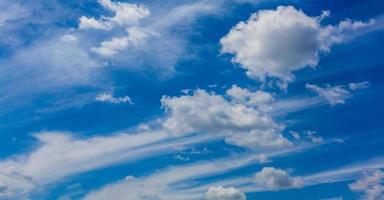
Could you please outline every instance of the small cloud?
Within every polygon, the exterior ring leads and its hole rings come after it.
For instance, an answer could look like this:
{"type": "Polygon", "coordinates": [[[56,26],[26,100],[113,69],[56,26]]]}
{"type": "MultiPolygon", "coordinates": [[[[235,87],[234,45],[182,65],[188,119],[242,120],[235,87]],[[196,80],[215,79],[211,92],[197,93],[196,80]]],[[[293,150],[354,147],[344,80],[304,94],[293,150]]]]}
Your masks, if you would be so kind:
{"type": "Polygon", "coordinates": [[[216,187],[210,187],[206,193],[205,196],[205,200],[246,200],[246,195],[237,189],[232,187],[227,188],[221,187],[223,186],[220,186],[216,187]]]}
{"type": "Polygon", "coordinates": [[[384,195],[384,172],[380,170],[373,170],[375,171],[366,172],[362,178],[361,178],[355,182],[350,184],[349,185],[350,190],[354,192],[363,193],[363,198],[361,199],[370,200],[377,200],[381,199],[384,195]]]}
{"type": "Polygon", "coordinates": [[[284,189],[297,188],[299,188],[303,186],[303,182],[301,177],[293,177],[289,175],[289,173],[283,170],[274,168],[272,167],[265,167],[259,172],[255,174],[254,179],[254,183],[259,187],[267,190],[276,191],[284,189]]]}
{"type": "Polygon", "coordinates": [[[306,88],[312,91],[317,93],[318,95],[322,97],[326,100],[332,105],[343,104],[347,101],[345,100],[350,97],[350,93],[345,87],[341,85],[333,86],[328,85],[325,87],[320,87],[316,85],[310,84],[306,84],[306,88]]]}
{"type": "Polygon", "coordinates": [[[319,144],[324,142],[324,140],[321,136],[320,137],[316,131],[307,130],[302,132],[301,133],[297,131],[289,131],[289,132],[294,139],[297,140],[305,139],[310,141],[310,142],[319,144]]]}
{"type": "Polygon", "coordinates": [[[306,83],[305,87],[310,90],[317,93],[320,97],[322,97],[332,105],[343,104],[345,103],[347,99],[351,97],[351,92],[354,91],[367,88],[370,86],[369,82],[362,82],[358,83],[350,83],[347,85],[341,85],[331,86],[327,84],[325,87],[321,87],[317,85],[311,84],[306,83]]]}
{"type": "Polygon", "coordinates": [[[177,155],[173,157],[176,159],[182,161],[188,161],[191,159],[189,157],[185,157],[181,155],[177,155]]]}
{"type": "Polygon", "coordinates": [[[252,15],[247,21],[240,22],[230,30],[230,32],[220,40],[223,53],[228,53],[233,55],[232,61],[240,65],[240,67],[245,68],[248,77],[259,80],[263,82],[269,78],[276,78],[286,82],[290,82],[294,80],[293,72],[297,71],[304,68],[317,66],[321,53],[325,53],[330,52],[332,46],[336,44],[344,42],[347,36],[358,30],[366,27],[372,25],[372,22],[353,21],[348,19],[341,21],[336,25],[323,25],[321,20],[330,15],[330,11],[325,11],[319,16],[309,16],[301,10],[297,9],[292,6],[280,6],[273,10],[260,10],[252,15]]]}
{"type": "Polygon", "coordinates": [[[358,83],[349,83],[348,85],[351,90],[356,90],[369,88],[370,87],[370,83],[366,81],[358,83]]]}
{"type": "Polygon", "coordinates": [[[292,131],[288,132],[292,135],[292,137],[296,139],[297,140],[301,139],[300,133],[296,131],[292,131]]]}
{"type": "Polygon", "coordinates": [[[270,160],[268,158],[266,154],[260,154],[259,156],[258,154],[258,159],[261,164],[264,164],[270,162],[270,160]]]}
{"type": "Polygon", "coordinates": [[[107,103],[116,104],[127,103],[132,105],[134,104],[129,96],[119,97],[115,97],[108,93],[101,93],[103,94],[99,94],[95,99],[95,101],[99,102],[103,102],[107,103]]]}
{"type": "Polygon", "coordinates": [[[310,140],[311,140],[311,142],[319,144],[319,143],[323,143],[324,141],[324,140],[320,135],[319,137],[316,131],[304,131],[304,135],[310,140]]]}

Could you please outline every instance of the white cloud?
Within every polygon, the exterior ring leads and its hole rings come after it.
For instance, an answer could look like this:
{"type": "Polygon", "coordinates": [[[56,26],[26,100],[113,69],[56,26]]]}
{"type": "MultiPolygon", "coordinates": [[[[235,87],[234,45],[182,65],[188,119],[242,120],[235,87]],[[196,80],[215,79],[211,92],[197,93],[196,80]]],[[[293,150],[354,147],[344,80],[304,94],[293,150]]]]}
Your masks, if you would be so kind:
{"type": "Polygon", "coordinates": [[[211,14],[216,14],[221,7],[224,1],[212,2],[203,0],[187,3],[179,4],[157,3],[151,4],[151,9],[145,6],[118,1],[102,0],[98,2],[105,8],[115,13],[112,17],[102,16],[99,18],[83,16],[79,18],[79,32],[90,38],[87,42],[91,44],[90,50],[104,60],[108,61],[107,64],[137,70],[143,70],[143,66],[154,69],[161,68],[160,75],[165,76],[174,73],[174,67],[179,59],[190,57],[192,55],[187,53],[186,45],[189,43],[185,40],[194,30],[192,25],[198,17],[211,14]],[[189,30],[175,33],[177,32],[173,31],[182,27],[189,30]]]}
{"type": "Polygon", "coordinates": [[[365,194],[364,195],[362,199],[367,200],[381,200],[384,196],[384,173],[380,170],[375,170],[365,174],[362,178],[353,183],[349,184],[349,187],[352,191],[357,192],[365,194]]]}
{"type": "Polygon", "coordinates": [[[267,110],[271,110],[270,105],[275,100],[272,94],[259,90],[255,92],[251,92],[247,89],[245,88],[241,88],[236,85],[234,85],[229,89],[227,90],[226,94],[232,98],[237,102],[247,105],[252,106],[256,106],[261,109],[267,110]]]}
{"type": "Polygon", "coordinates": [[[117,134],[110,136],[95,136],[84,139],[79,139],[72,137],[69,133],[53,132],[45,132],[34,135],[41,144],[36,149],[29,153],[11,157],[5,160],[0,160],[0,199],[7,198],[12,199],[26,197],[31,192],[38,190],[42,186],[53,183],[70,176],[76,174],[89,171],[121,162],[125,161],[142,159],[147,156],[159,155],[166,152],[175,151],[174,146],[187,146],[191,144],[203,142],[210,140],[205,137],[187,138],[164,142],[171,137],[169,134],[159,131],[149,131],[151,132],[131,133],[133,134],[123,133],[117,134]]]}
{"type": "Polygon", "coordinates": [[[354,90],[365,89],[370,87],[370,83],[366,81],[365,82],[353,83],[349,83],[348,86],[350,90],[354,90]]]}
{"type": "Polygon", "coordinates": [[[333,86],[328,85],[324,88],[320,87],[316,85],[308,84],[306,84],[306,88],[317,93],[318,93],[318,95],[324,98],[332,105],[340,104],[344,104],[345,103],[347,98],[350,98],[350,93],[345,87],[341,85],[333,86]]]}
{"type": "Polygon", "coordinates": [[[131,46],[133,47],[144,44],[146,39],[152,34],[147,30],[142,29],[137,27],[131,27],[126,30],[127,32],[127,36],[119,37],[114,37],[110,40],[105,41],[101,42],[99,47],[93,47],[92,50],[93,51],[98,54],[102,56],[109,57],[117,54],[121,51],[131,46]]]}
{"type": "Polygon", "coordinates": [[[88,17],[84,16],[80,17],[79,22],[80,20],[79,27],[81,29],[100,29],[109,30],[117,26],[123,26],[134,25],[138,23],[138,21],[150,15],[149,9],[144,6],[140,5],[127,3],[123,2],[117,2],[109,0],[99,0],[100,5],[101,5],[105,8],[110,10],[114,12],[114,16],[110,17],[105,16],[101,16],[99,20],[92,17],[88,17]]]}
{"type": "Polygon", "coordinates": [[[316,143],[323,143],[324,141],[324,139],[320,136],[318,135],[316,131],[304,131],[304,134],[311,142],[316,143]]]}
{"type": "Polygon", "coordinates": [[[217,186],[219,187],[210,187],[206,193],[205,196],[205,200],[246,200],[246,198],[245,194],[233,187],[225,188],[221,186],[217,186]]]}
{"type": "Polygon", "coordinates": [[[364,89],[369,87],[369,83],[367,82],[362,82],[360,83],[351,83],[347,86],[343,85],[329,86],[331,85],[325,85],[325,87],[321,87],[316,85],[310,84],[306,84],[306,88],[312,91],[317,93],[320,96],[326,100],[332,105],[343,104],[345,103],[347,99],[351,97],[351,91],[354,91],[360,89],[364,89]]]}
{"type": "MultiPolygon", "coordinates": [[[[34,100],[37,95],[45,94],[49,94],[56,98],[73,88],[79,86],[91,85],[89,84],[98,78],[95,76],[100,68],[100,64],[91,57],[88,54],[83,48],[76,35],[69,34],[65,34],[56,38],[52,38],[32,44],[28,47],[21,49],[8,58],[0,61],[0,65],[4,66],[0,68],[0,79],[3,81],[0,87],[0,91],[3,95],[0,98],[0,104],[7,109],[2,109],[2,112],[9,112],[24,106],[29,103],[34,100]],[[7,107],[10,103],[15,106],[7,107]]],[[[79,95],[67,102],[73,105],[81,101],[79,95]]],[[[98,83],[93,83],[93,86],[97,87],[98,83]]],[[[58,99],[57,101],[65,101],[62,99],[58,99]]],[[[87,99],[87,101],[91,100],[92,98],[87,99]]]]}
{"type": "MultiPolygon", "coordinates": [[[[108,184],[99,189],[92,191],[86,195],[85,200],[100,200],[107,199],[126,200],[124,199],[141,200],[139,195],[146,194],[160,199],[175,200],[185,199],[192,200],[201,199],[210,187],[214,185],[220,185],[226,188],[232,186],[234,186],[242,191],[246,192],[246,190],[241,189],[239,185],[255,185],[254,183],[244,182],[228,181],[216,180],[218,174],[228,174],[234,170],[238,169],[258,163],[263,163],[263,159],[266,157],[274,158],[289,155],[296,153],[302,152],[303,149],[297,148],[291,148],[284,151],[279,150],[270,152],[265,155],[260,155],[253,153],[249,153],[231,156],[219,159],[201,161],[175,166],[168,167],[164,169],[158,170],[154,173],[150,175],[142,177],[138,177],[131,181],[122,180],[114,183],[108,184]],[[207,178],[211,177],[214,179],[206,179],[209,181],[199,184],[197,184],[201,178],[207,178]]],[[[245,181],[250,181],[249,176],[245,181]]]]}
{"type": "Polygon", "coordinates": [[[129,96],[119,97],[115,97],[110,94],[106,93],[101,93],[103,94],[99,94],[95,99],[95,101],[101,102],[105,102],[114,104],[127,103],[132,105],[134,104],[129,96]]]}
{"type": "Polygon", "coordinates": [[[79,28],[82,29],[102,29],[107,30],[111,28],[112,27],[107,26],[106,24],[99,21],[92,17],[87,17],[83,16],[79,18],[79,28]]]}
{"type": "Polygon", "coordinates": [[[301,133],[296,131],[290,131],[291,136],[297,140],[300,140],[305,138],[312,142],[312,143],[316,143],[319,144],[324,142],[324,140],[321,136],[320,137],[316,131],[314,131],[306,130],[301,133]]]}
{"type": "MultiPolygon", "coordinates": [[[[168,130],[177,135],[195,132],[200,132],[212,134],[224,134],[226,138],[226,142],[235,145],[251,148],[275,148],[289,146],[290,142],[282,136],[281,132],[282,126],[276,123],[271,117],[268,112],[255,106],[248,105],[250,100],[243,99],[239,99],[240,96],[236,95],[237,97],[230,100],[225,99],[223,96],[212,93],[209,93],[204,90],[198,89],[192,95],[188,95],[177,97],[170,97],[164,96],[161,101],[162,105],[166,112],[167,116],[164,121],[163,126],[168,130]],[[240,102],[239,100],[246,100],[246,102],[240,102]]],[[[260,101],[258,97],[267,95],[263,92],[252,93],[240,88],[235,87],[226,92],[234,96],[234,88],[240,91],[245,91],[251,96],[253,101],[260,101]]],[[[262,97],[261,101],[266,101],[262,97]]]]}
{"type": "Polygon", "coordinates": [[[252,15],[248,21],[238,23],[226,36],[221,39],[222,51],[224,53],[234,54],[233,62],[238,63],[247,70],[247,74],[249,77],[263,81],[268,77],[273,77],[281,79],[284,81],[292,81],[294,78],[292,72],[310,66],[314,66],[318,65],[320,53],[329,52],[332,45],[343,41],[345,34],[349,31],[364,27],[370,24],[360,22],[353,22],[349,20],[342,21],[338,26],[323,26],[320,21],[330,13],[324,11],[321,16],[315,17],[308,16],[303,11],[298,10],[291,6],[280,6],[275,10],[262,10],[252,15]]]}
{"type": "Polygon", "coordinates": [[[17,20],[22,19],[29,16],[31,14],[29,9],[25,7],[19,2],[5,2],[5,1],[0,3],[0,8],[2,11],[0,14],[0,28],[2,29],[6,28],[8,27],[4,27],[11,23],[17,20]]]}
{"type": "Polygon", "coordinates": [[[254,182],[257,186],[258,187],[264,188],[267,190],[278,191],[278,190],[295,188],[299,188],[303,186],[303,181],[301,177],[293,177],[289,175],[289,173],[283,170],[274,168],[272,167],[265,167],[259,172],[255,174],[254,178],[254,182]]]}

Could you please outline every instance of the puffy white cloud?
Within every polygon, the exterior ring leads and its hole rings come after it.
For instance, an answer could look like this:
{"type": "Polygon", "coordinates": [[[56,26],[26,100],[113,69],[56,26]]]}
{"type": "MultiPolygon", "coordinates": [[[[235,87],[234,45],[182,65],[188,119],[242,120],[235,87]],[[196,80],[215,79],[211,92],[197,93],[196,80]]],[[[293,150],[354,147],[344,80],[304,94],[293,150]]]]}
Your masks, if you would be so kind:
{"type": "Polygon", "coordinates": [[[210,187],[206,193],[205,196],[205,200],[246,200],[246,198],[245,194],[233,187],[225,188],[221,186],[217,186],[219,187],[210,187]]]}
{"type": "Polygon", "coordinates": [[[251,92],[247,89],[245,88],[241,88],[236,85],[234,85],[229,89],[227,90],[226,94],[232,98],[237,102],[247,105],[252,106],[256,106],[261,109],[270,110],[270,105],[273,101],[274,103],[274,98],[272,94],[259,90],[255,92],[251,92]]]}
{"type": "Polygon", "coordinates": [[[381,200],[384,196],[384,184],[383,186],[384,180],[384,173],[380,170],[375,170],[364,174],[365,175],[354,183],[349,184],[349,187],[352,191],[357,192],[365,194],[364,195],[362,199],[367,200],[381,200]]]}
{"type": "Polygon", "coordinates": [[[101,102],[105,102],[115,104],[125,103],[134,104],[129,96],[119,97],[115,97],[110,94],[106,93],[101,93],[103,94],[99,94],[95,99],[95,101],[101,102]]]}
{"type": "Polygon", "coordinates": [[[144,6],[140,5],[127,3],[123,2],[116,2],[109,0],[99,0],[100,5],[101,5],[105,8],[110,10],[115,13],[113,17],[103,16],[102,15],[100,19],[96,19],[92,17],[88,17],[84,16],[80,17],[79,22],[80,20],[79,27],[81,29],[99,29],[110,30],[116,26],[120,26],[135,25],[140,20],[150,15],[149,9],[144,6]]]}
{"type": "Polygon", "coordinates": [[[267,190],[278,191],[278,190],[294,188],[299,188],[303,186],[303,181],[301,177],[293,177],[289,175],[289,173],[283,170],[274,168],[272,167],[264,167],[261,171],[255,174],[254,178],[254,182],[257,186],[258,187],[263,188],[267,190]]]}
{"type": "Polygon", "coordinates": [[[119,37],[114,37],[110,40],[105,41],[101,42],[99,47],[93,47],[92,50],[93,51],[98,54],[102,56],[109,57],[115,55],[119,52],[129,47],[130,46],[134,47],[138,45],[144,44],[145,40],[152,34],[147,30],[142,29],[137,27],[131,27],[126,30],[127,32],[127,36],[119,37]]]}
{"type": "Polygon", "coordinates": [[[194,91],[192,95],[188,95],[177,97],[170,97],[164,96],[161,101],[162,105],[166,112],[167,116],[164,121],[163,126],[170,131],[177,135],[195,132],[200,132],[214,134],[224,134],[226,138],[226,142],[235,145],[251,148],[265,148],[282,147],[290,145],[290,142],[282,136],[281,132],[282,126],[278,124],[273,120],[268,111],[260,109],[256,106],[248,105],[250,101],[242,96],[235,94],[234,90],[245,91],[252,101],[252,104],[260,100],[262,105],[266,104],[264,98],[258,98],[260,93],[263,96],[269,96],[262,92],[252,93],[237,87],[234,87],[226,92],[232,95],[232,99],[229,100],[220,95],[209,93],[204,90],[199,89],[194,91]]]}
{"type": "Polygon", "coordinates": [[[351,97],[351,91],[354,91],[360,89],[364,89],[369,87],[369,83],[367,82],[362,82],[360,83],[350,83],[348,86],[342,85],[331,86],[327,84],[325,87],[321,87],[316,85],[310,84],[306,84],[306,88],[314,92],[315,92],[326,100],[332,105],[343,104],[345,103],[347,99],[351,97]]]}
{"type": "Polygon", "coordinates": [[[323,26],[321,22],[323,18],[329,15],[329,12],[323,12],[322,16],[312,17],[307,15],[302,11],[290,6],[280,6],[275,10],[262,10],[252,15],[248,21],[238,23],[226,36],[221,39],[222,51],[224,53],[234,54],[233,62],[237,63],[247,70],[247,75],[252,78],[258,79],[262,81],[269,77],[273,77],[281,79],[284,81],[292,81],[294,77],[292,72],[310,66],[316,66],[319,61],[319,55],[323,52],[329,52],[332,45],[343,41],[345,34],[349,31],[364,27],[372,23],[354,22],[348,20],[342,21],[338,26],[323,26]]]}

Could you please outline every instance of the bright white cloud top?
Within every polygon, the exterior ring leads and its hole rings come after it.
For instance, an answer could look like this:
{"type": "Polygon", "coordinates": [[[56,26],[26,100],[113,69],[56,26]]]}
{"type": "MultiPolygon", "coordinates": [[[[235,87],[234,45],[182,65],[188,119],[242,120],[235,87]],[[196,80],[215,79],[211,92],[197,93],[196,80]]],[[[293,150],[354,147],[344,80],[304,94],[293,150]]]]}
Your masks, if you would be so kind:
{"type": "Polygon", "coordinates": [[[265,188],[267,190],[278,191],[278,190],[294,188],[299,188],[303,186],[303,180],[299,177],[293,177],[289,175],[289,173],[283,170],[274,168],[272,167],[264,167],[260,172],[256,173],[254,177],[254,181],[257,186],[261,188],[265,188]]]}
{"type": "Polygon", "coordinates": [[[280,148],[292,145],[290,141],[281,135],[282,126],[273,120],[269,111],[264,108],[272,101],[271,95],[265,92],[260,91],[252,92],[235,86],[227,91],[232,97],[228,99],[222,96],[199,89],[195,91],[190,96],[170,97],[164,96],[161,101],[163,107],[169,116],[164,121],[163,127],[177,135],[187,133],[200,132],[211,134],[223,134],[227,143],[243,147],[247,147],[252,149],[265,148],[280,148]]]}
{"type": "Polygon", "coordinates": [[[344,39],[344,35],[350,31],[367,26],[368,24],[359,21],[355,22],[348,20],[340,22],[337,26],[328,25],[324,27],[321,23],[324,18],[330,14],[326,11],[320,16],[313,17],[309,16],[302,11],[291,6],[280,6],[275,10],[261,10],[251,16],[248,21],[238,23],[226,36],[221,39],[222,53],[229,53],[234,55],[233,62],[240,64],[241,67],[245,68],[249,77],[263,81],[268,77],[280,78],[284,81],[291,81],[294,79],[293,72],[309,66],[314,66],[318,65],[320,54],[329,52],[332,45],[342,42],[344,39]]]}
{"type": "Polygon", "coordinates": [[[359,9],[365,2],[345,8],[322,6],[324,2],[313,2],[313,6],[302,6],[303,2],[294,1],[296,6],[282,6],[277,1],[233,0],[193,0],[132,1],[120,0],[69,1],[18,0],[0,2],[0,150],[0,200],[58,199],[62,200],[228,200],[267,199],[270,195],[282,199],[296,199],[295,194],[312,197],[304,187],[312,186],[310,190],[321,188],[333,182],[336,189],[315,198],[340,200],[353,196],[368,200],[381,200],[384,195],[384,156],[382,131],[383,91],[381,75],[384,49],[380,35],[384,27],[384,15],[363,12],[359,9]],[[317,121],[324,115],[342,110],[348,111],[326,116],[326,120],[317,121]],[[231,54],[231,62],[220,54],[231,54]],[[329,19],[331,11],[320,11],[330,9],[337,16],[329,19]],[[316,72],[302,69],[316,68],[316,72]],[[342,152],[349,152],[351,156],[345,156],[342,152]],[[327,59],[319,59],[327,54],[327,59]]]}

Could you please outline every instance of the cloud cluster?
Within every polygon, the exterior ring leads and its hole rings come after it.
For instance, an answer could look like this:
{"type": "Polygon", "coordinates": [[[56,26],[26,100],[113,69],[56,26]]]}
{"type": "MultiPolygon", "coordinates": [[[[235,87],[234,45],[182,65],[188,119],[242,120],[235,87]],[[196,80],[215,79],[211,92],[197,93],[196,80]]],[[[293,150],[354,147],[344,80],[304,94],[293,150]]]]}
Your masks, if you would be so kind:
{"type": "Polygon", "coordinates": [[[328,16],[330,12],[324,11],[321,16],[312,17],[307,15],[302,11],[290,6],[280,6],[275,10],[261,10],[251,16],[248,21],[239,23],[224,37],[220,41],[223,53],[229,53],[234,55],[233,62],[237,63],[247,70],[247,74],[249,77],[263,81],[268,77],[278,78],[284,81],[292,81],[294,78],[292,72],[310,66],[317,66],[320,54],[325,52],[329,52],[332,45],[342,42],[345,34],[349,31],[358,29],[367,26],[372,23],[355,22],[348,20],[342,21],[336,26],[328,25],[324,27],[321,23],[323,18],[328,16]]]}
{"type": "Polygon", "coordinates": [[[303,186],[303,182],[302,178],[298,177],[293,177],[289,175],[289,173],[283,170],[274,168],[272,167],[265,167],[259,172],[255,174],[254,178],[254,182],[257,186],[258,187],[263,188],[267,190],[278,191],[278,190],[294,188],[299,188],[303,186]]]}
{"type": "Polygon", "coordinates": [[[321,136],[320,137],[316,131],[313,131],[307,130],[300,133],[296,131],[290,131],[291,136],[297,140],[302,140],[300,139],[305,138],[313,143],[315,143],[319,144],[324,142],[324,140],[321,136]]]}
{"type": "Polygon", "coordinates": [[[102,93],[95,97],[95,101],[100,102],[104,102],[108,103],[115,104],[127,103],[132,105],[134,104],[129,96],[119,97],[115,97],[108,93],[102,93]]]}
{"type": "Polygon", "coordinates": [[[349,83],[347,86],[343,85],[329,86],[331,85],[325,85],[325,87],[321,87],[313,84],[306,84],[306,88],[312,91],[317,93],[320,96],[326,100],[332,105],[343,104],[345,103],[347,99],[351,97],[351,92],[357,90],[361,89],[365,89],[369,87],[369,83],[367,82],[362,82],[358,83],[349,83]]]}
{"type": "Polygon", "coordinates": [[[235,188],[231,187],[227,188],[221,187],[223,186],[219,186],[217,187],[210,187],[206,193],[205,196],[205,200],[246,200],[246,198],[245,194],[235,188]]]}
{"type": "Polygon", "coordinates": [[[200,132],[212,134],[224,134],[227,143],[248,148],[277,148],[289,146],[290,142],[282,136],[281,132],[282,126],[275,122],[270,115],[270,113],[264,109],[272,99],[270,95],[261,91],[253,92],[234,86],[226,92],[230,95],[229,99],[213,93],[209,93],[204,90],[200,89],[195,90],[192,95],[186,95],[178,97],[170,97],[164,96],[161,101],[162,105],[166,112],[167,116],[163,123],[163,127],[175,134],[180,135],[188,133],[200,132]]]}
{"type": "Polygon", "coordinates": [[[352,191],[362,193],[364,194],[363,200],[381,200],[384,196],[384,172],[380,170],[375,170],[365,174],[362,178],[353,183],[349,184],[349,187],[352,191]]]}
{"type": "Polygon", "coordinates": [[[186,56],[186,42],[187,32],[179,33],[174,32],[175,27],[189,27],[199,17],[208,14],[214,14],[222,5],[222,1],[215,3],[211,3],[207,1],[198,1],[189,3],[179,4],[168,7],[168,4],[159,4],[163,11],[159,12],[158,8],[149,7],[132,3],[118,1],[104,0],[97,1],[103,8],[112,12],[112,16],[107,16],[103,15],[99,18],[84,16],[79,17],[78,32],[92,38],[91,43],[90,53],[96,54],[101,60],[110,61],[109,64],[132,68],[133,69],[142,70],[141,66],[148,68],[161,68],[162,75],[167,75],[173,72],[173,68],[179,59],[186,56]],[[102,37],[94,37],[98,35],[102,37]]]}

